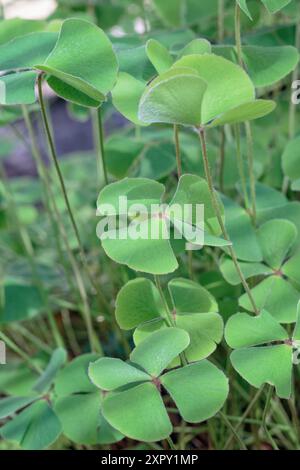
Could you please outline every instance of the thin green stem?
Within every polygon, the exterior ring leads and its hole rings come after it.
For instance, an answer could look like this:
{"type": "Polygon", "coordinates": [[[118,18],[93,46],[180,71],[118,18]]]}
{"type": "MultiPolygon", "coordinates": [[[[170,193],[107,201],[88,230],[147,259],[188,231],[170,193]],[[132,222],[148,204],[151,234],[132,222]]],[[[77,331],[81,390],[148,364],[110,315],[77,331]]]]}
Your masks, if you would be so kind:
{"type": "Polygon", "coordinates": [[[248,120],[245,124],[247,143],[247,151],[248,165],[250,180],[251,203],[252,205],[252,217],[254,225],[256,225],[256,218],[257,214],[256,205],[256,185],[254,169],[254,152],[253,139],[251,125],[248,120]]]}
{"type": "Polygon", "coordinates": [[[179,179],[182,175],[182,167],[181,156],[179,138],[179,126],[175,124],[174,127],[174,134],[175,150],[176,154],[177,172],[178,177],[179,179]]]}
{"type": "Polygon", "coordinates": [[[95,142],[95,147],[97,155],[97,164],[99,181],[101,182],[101,187],[107,186],[108,182],[108,178],[106,164],[105,160],[104,139],[104,131],[103,127],[101,107],[96,110],[94,110],[93,119],[94,138],[95,142]]]}
{"type": "Polygon", "coordinates": [[[247,187],[245,174],[244,167],[244,163],[241,151],[240,127],[238,123],[237,124],[235,125],[234,126],[235,137],[236,143],[236,151],[238,167],[241,182],[244,199],[244,201],[246,209],[249,209],[249,201],[247,187]]]}
{"type": "MultiPolygon", "coordinates": [[[[154,276],[156,285],[165,308],[166,314],[166,320],[169,326],[172,327],[176,327],[176,322],[173,317],[171,312],[170,311],[169,306],[164,294],[161,284],[159,276],[156,275],[154,276]]],[[[184,352],[180,353],[180,358],[182,366],[184,366],[188,364],[188,362],[184,352]]]]}
{"type": "Polygon", "coordinates": [[[166,440],[171,450],[176,450],[176,447],[170,436],[166,438],[166,440]]]}
{"type": "Polygon", "coordinates": [[[81,257],[81,260],[85,270],[88,278],[96,292],[99,300],[106,308],[109,308],[108,304],[105,298],[99,288],[97,284],[94,280],[89,268],[81,240],[79,232],[68,197],[67,192],[62,173],[59,166],[58,159],[48,120],[43,94],[42,86],[43,78],[43,74],[40,74],[38,78],[38,91],[41,110],[42,117],[45,130],[51,154],[59,181],[67,210],[75,235],[78,245],[81,257]]]}
{"type": "Polygon", "coordinates": [[[279,449],[271,434],[268,429],[267,422],[268,412],[269,414],[270,409],[273,392],[273,387],[269,386],[267,394],[266,402],[262,418],[262,426],[267,437],[269,441],[272,446],[273,450],[279,450],[279,449]]]}
{"type": "Polygon", "coordinates": [[[221,192],[224,192],[224,180],[225,160],[225,147],[226,139],[225,130],[222,126],[221,132],[220,151],[220,156],[219,175],[219,188],[221,192]]]}
{"type": "MultiPolygon", "coordinates": [[[[245,420],[251,412],[256,403],[262,394],[263,390],[264,390],[264,386],[262,386],[257,392],[249,404],[247,408],[237,424],[234,428],[235,432],[237,433],[242,425],[244,424],[245,420]]],[[[227,450],[230,446],[235,436],[231,435],[227,441],[223,449],[223,450],[227,450]]]]}
{"type": "MultiPolygon", "coordinates": [[[[205,134],[205,130],[201,127],[199,130],[199,136],[202,150],[202,154],[206,179],[207,181],[213,207],[221,229],[224,239],[230,242],[230,239],[225,226],[220,209],[219,203],[217,199],[216,193],[214,189],[212,177],[208,158],[207,151],[205,134]]],[[[244,288],[248,296],[255,313],[258,315],[259,311],[257,307],[248,284],[242,272],[236,255],[232,245],[228,245],[228,250],[244,288]]]]}
{"type": "Polygon", "coordinates": [[[24,351],[20,349],[18,345],[17,345],[7,336],[2,332],[0,330],[0,339],[13,351],[17,354],[28,363],[31,368],[35,370],[38,374],[42,374],[43,370],[36,364],[34,362],[24,351]]]}
{"type": "Polygon", "coordinates": [[[237,432],[227,417],[223,412],[219,411],[219,414],[221,418],[222,418],[224,422],[230,430],[235,438],[239,445],[241,450],[247,450],[247,448],[237,432]]]}
{"type": "Polygon", "coordinates": [[[235,12],[235,38],[237,53],[239,64],[242,68],[244,65],[242,57],[242,51],[241,30],[241,10],[239,5],[236,1],[235,12]]]}

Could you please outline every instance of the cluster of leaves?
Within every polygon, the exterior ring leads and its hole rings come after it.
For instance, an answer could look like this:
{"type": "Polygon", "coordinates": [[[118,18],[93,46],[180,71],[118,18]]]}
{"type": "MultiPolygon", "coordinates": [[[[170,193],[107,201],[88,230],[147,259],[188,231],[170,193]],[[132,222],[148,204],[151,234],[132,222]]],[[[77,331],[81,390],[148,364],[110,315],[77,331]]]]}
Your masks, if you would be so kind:
{"type": "MultiPolygon", "coordinates": [[[[69,280],[72,270],[65,264],[56,225],[47,220],[43,189],[37,181],[4,181],[0,188],[0,248],[3,259],[4,280],[1,298],[0,322],[4,331],[23,344],[23,337],[40,350],[32,359],[20,351],[25,362],[5,366],[0,378],[0,401],[1,437],[25,449],[44,449],[54,445],[110,446],[126,437],[146,443],[167,439],[174,431],[169,412],[175,402],[177,415],[189,423],[200,423],[218,415],[227,399],[230,383],[222,370],[227,365],[223,354],[217,354],[226,321],[223,345],[244,389],[271,384],[280,398],[289,399],[293,391],[293,358],[300,341],[299,294],[300,203],[296,200],[300,177],[297,135],[288,140],[286,102],[270,100],[298,65],[299,55],[290,38],[294,38],[293,25],[255,34],[251,26],[263,24],[264,6],[269,13],[295,14],[297,5],[289,0],[235,1],[246,27],[252,31],[241,50],[229,42],[215,45],[218,1],[172,0],[152,0],[145,24],[154,30],[143,35],[108,36],[94,21],[108,30],[120,22],[129,34],[130,1],[97,6],[90,18],[84,5],[62,2],[50,21],[1,20],[0,47],[0,84],[6,91],[0,95],[0,126],[14,126],[26,109],[32,117],[38,109],[35,81],[44,79],[55,94],[67,102],[72,117],[81,121],[102,110],[106,118],[118,111],[130,125],[105,141],[105,166],[112,182],[101,189],[97,202],[99,216],[111,217],[119,210],[118,199],[126,195],[129,205],[158,206],[155,214],[128,214],[131,228],[157,229],[159,239],[110,239],[105,232],[101,238],[102,252],[95,234],[95,193],[100,190],[94,154],[74,155],[59,163],[86,252],[97,257],[93,272],[107,303],[97,304],[92,294],[78,298],[69,280]],[[184,222],[173,208],[203,203],[205,210],[204,226],[198,228],[194,214],[190,225],[204,237],[204,249],[193,252],[192,260],[185,254],[186,243],[197,249],[195,238],[177,239],[176,234],[184,222]],[[217,193],[210,185],[197,134],[207,132],[211,136],[207,148],[210,167],[217,168],[220,133],[224,133],[222,177],[217,193]],[[91,302],[91,324],[103,326],[100,332],[105,354],[93,352],[86,354],[86,330],[78,343],[82,326],[79,311],[86,319],[86,303],[91,302]],[[252,152],[246,134],[240,133],[240,124],[254,120],[254,162],[236,164],[236,152],[252,152]],[[65,347],[54,348],[47,324],[66,330],[65,347]],[[178,181],[171,124],[179,131],[183,174],[178,170],[178,181]],[[156,34],[155,28],[164,25],[179,29],[156,34]],[[122,332],[115,330],[111,310],[115,298],[115,321],[122,332]],[[249,210],[247,199],[254,198],[255,214],[249,210]],[[244,292],[245,280],[251,282],[250,292],[244,292]],[[280,191],[283,180],[288,186],[285,194],[280,191]],[[251,169],[250,182],[242,176],[251,169]],[[167,290],[159,281],[164,274],[167,290]],[[103,207],[111,207],[111,213],[101,212],[103,207]],[[116,271],[114,262],[123,266],[116,271]]],[[[48,170],[57,208],[65,215],[64,202],[53,169],[48,170]]],[[[81,248],[70,223],[65,223],[67,250],[81,248]]],[[[136,1],[136,17],[144,15],[143,2],[136,1]]],[[[234,18],[234,8],[225,2],[229,17],[234,18]]],[[[235,32],[225,21],[229,38],[235,32]]],[[[90,288],[86,278],[78,289],[90,288]]],[[[294,109],[288,111],[292,122],[294,109]]],[[[5,158],[10,146],[2,151],[5,158]]]]}

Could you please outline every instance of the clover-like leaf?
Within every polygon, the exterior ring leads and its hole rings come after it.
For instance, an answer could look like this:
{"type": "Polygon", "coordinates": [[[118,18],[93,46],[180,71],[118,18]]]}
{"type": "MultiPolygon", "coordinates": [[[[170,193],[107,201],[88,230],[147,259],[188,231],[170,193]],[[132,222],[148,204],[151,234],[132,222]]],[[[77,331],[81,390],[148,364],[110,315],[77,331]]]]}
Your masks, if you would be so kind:
{"type": "Polygon", "coordinates": [[[150,375],[126,363],[119,359],[109,358],[104,357],[89,365],[89,377],[96,386],[106,391],[110,391],[123,386],[130,384],[149,380],[151,379],[150,375]]]}
{"type": "Polygon", "coordinates": [[[201,123],[201,108],[203,98],[207,85],[192,69],[185,68],[184,72],[182,67],[179,69],[174,69],[163,74],[147,88],[141,98],[139,106],[139,119],[146,123],[162,123],[179,124],[191,126],[196,125],[201,123]]]}
{"type": "MultiPolygon", "coordinates": [[[[264,308],[268,311],[281,323],[293,323],[295,320],[295,311],[299,298],[299,292],[286,280],[279,276],[274,275],[265,279],[253,288],[251,292],[258,309],[262,309],[264,308]]],[[[245,293],[239,299],[239,305],[249,311],[253,311],[253,308],[245,293]]]]}
{"type": "Polygon", "coordinates": [[[225,210],[225,216],[226,228],[228,232],[230,240],[232,241],[237,257],[241,260],[245,261],[258,262],[262,261],[262,253],[249,215],[243,208],[234,201],[222,195],[222,200],[225,210]]]}
{"type": "Polygon", "coordinates": [[[22,104],[32,104],[36,101],[35,90],[36,73],[31,71],[26,71],[0,76],[0,105],[8,105],[10,106],[22,104]]]}
{"type": "MultiPolygon", "coordinates": [[[[186,331],[190,337],[190,344],[185,351],[185,355],[188,361],[200,360],[209,356],[216,348],[217,344],[221,341],[223,333],[223,322],[221,317],[217,312],[219,307],[212,295],[200,285],[187,279],[178,278],[170,281],[168,286],[172,301],[170,309],[174,323],[178,327],[186,331]]],[[[168,317],[158,291],[154,284],[149,279],[139,278],[127,283],[118,294],[116,304],[116,319],[121,328],[126,329],[136,328],[134,335],[135,345],[139,344],[155,331],[168,328],[168,317]]],[[[178,357],[170,366],[179,365],[178,357]]]]}
{"type": "MultiPolygon", "coordinates": [[[[290,323],[295,321],[295,310],[298,300],[299,295],[291,281],[298,283],[297,266],[298,257],[297,253],[290,258],[288,256],[297,239],[297,231],[295,225],[288,220],[280,219],[273,219],[261,225],[257,232],[257,239],[263,258],[262,262],[240,262],[240,267],[246,279],[257,276],[264,276],[264,279],[252,289],[252,295],[259,309],[265,308],[268,311],[280,322],[285,323],[290,323]]],[[[240,282],[233,264],[232,260],[227,257],[223,257],[220,266],[221,271],[227,282],[237,286],[240,282]]],[[[244,308],[253,312],[253,307],[247,295],[242,295],[239,300],[239,304],[244,308]]]]}
{"type": "Polygon", "coordinates": [[[154,333],[137,345],[130,355],[130,360],[134,363],[146,370],[148,374],[155,377],[159,376],[164,369],[172,362],[174,358],[178,356],[182,351],[186,349],[190,342],[189,335],[184,330],[177,328],[168,328],[154,333]]]}
{"type": "Polygon", "coordinates": [[[37,400],[36,396],[21,397],[17,397],[11,396],[13,397],[7,397],[0,400],[0,419],[3,419],[8,417],[15,413],[19,410],[23,408],[32,403],[32,402],[37,400]]]}
{"type": "Polygon", "coordinates": [[[139,102],[143,93],[145,89],[146,83],[125,72],[120,72],[118,76],[116,84],[112,91],[113,103],[117,110],[136,125],[144,126],[148,124],[140,120],[138,116],[138,110],[139,102]]]}
{"type": "Polygon", "coordinates": [[[161,74],[167,71],[171,67],[173,63],[173,59],[171,55],[167,49],[161,43],[154,39],[149,39],[146,45],[146,52],[149,59],[155,68],[158,74],[161,74]]]}
{"type": "Polygon", "coordinates": [[[26,69],[33,67],[37,64],[45,61],[55,45],[58,37],[58,33],[46,32],[34,32],[29,34],[20,36],[13,39],[0,47],[0,70],[4,71],[26,69]]]}
{"type": "Polygon", "coordinates": [[[237,348],[231,355],[231,361],[233,366],[242,377],[252,385],[258,388],[264,383],[268,383],[274,386],[279,397],[289,399],[291,392],[293,353],[293,346],[286,331],[281,326],[276,319],[265,310],[256,317],[251,317],[245,313],[239,313],[231,317],[228,322],[225,329],[225,338],[230,347],[237,348]],[[272,344],[274,342],[280,344],[272,344]]]}
{"type": "Polygon", "coordinates": [[[116,319],[119,325],[123,329],[128,330],[136,327],[142,323],[164,315],[164,307],[158,291],[154,284],[149,279],[141,278],[137,278],[124,285],[118,294],[116,301],[116,319]]]}
{"type": "Polygon", "coordinates": [[[98,200],[98,214],[107,217],[98,224],[98,235],[102,242],[103,247],[108,256],[118,263],[125,264],[133,269],[154,274],[165,274],[173,271],[179,266],[171,244],[171,240],[186,240],[197,245],[226,246],[232,243],[214,236],[217,227],[212,227],[216,219],[212,212],[207,183],[201,178],[190,175],[183,175],[179,180],[177,193],[169,206],[162,203],[161,199],[164,191],[164,186],[155,181],[142,178],[127,178],[105,187],[100,193],[98,200]],[[208,209],[204,214],[204,222],[202,215],[197,209],[196,204],[206,204],[208,209]],[[123,216],[121,223],[117,226],[116,217],[123,216]],[[188,205],[188,214],[184,209],[183,203],[188,205]],[[175,228],[173,232],[171,225],[175,228]]]}
{"type": "Polygon", "coordinates": [[[297,237],[297,231],[295,225],[288,220],[280,219],[274,219],[267,222],[260,227],[257,232],[258,238],[263,254],[263,258],[267,265],[276,270],[280,269],[281,266],[295,242],[297,237]]]}
{"type": "Polygon", "coordinates": [[[104,415],[111,425],[130,438],[147,442],[158,441],[167,438],[172,432],[172,426],[162,399],[154,383],[146,382],[128,390],[108,396],[103,403],[103,411],[104,415]]]}
{"type": "MultiPolygon", "coordinates": [[[[296,48],[292,46],[275,46],[277,47],[268,46],[246,45],[242,47],[242,58],[248,73],[255,87],[264,87],[273,85],[284,78],[295,69],[299,60],[299,54],[296,48]]],[[[213,49],[214,53],[232,61],[238,65],[239,61],[236,46],[214,46],[213,49]]]]}
{"type": "Polygon", "coordinates": [[[181,415],[186,421],[194,423],[203,421],[212,417],[221,409],[227,397],[229,389],[228,381],[223,372],[207,360],[189,365],[185,367],[168,372],[162,377],[161,381],[163,385],[168,391],[178,408],[181,415]]]}
{"type": "Polygon", "coordinates": [[[52,409],[48,404],[46,400],[39,400],[28,407],[14,418],[7,423],[0,429],[0,433],[4,439],[18,443],[24,450],[41,450],[51,445],[60,435],[62,430],[61,425],[56,415],[52,409]]]}
{"type": "Polygon", "coordinates": [[[249,77],[241,67],[219,56],[212,54],[191,54],[183,57],[174,63],[171,69],[149,85],[141,98],[139,109],[139,116],[141,120],[149,123],[160,122],[179,124],[198,127],[208,125],[212,126],[227,123],[240,122],[260,117],[272,111],[274,104],[265,100],[255,101],[255,94],[254,87],[249,77]]]}
{"type": "MultiPolygon", "coordinates": [[[[196,422],[210,418],[221,408],[228,394],[228,385],[227,380],[223,373],[208,361],[200,362],[160,375],[167,366],[189,343],[189,336],[185,331],[172,327],[157,331],[143,341],[132,351],[130,358],[132,367],[136,367],[138,371],[150,374],[148,380],[129,384],[124,387],[116,389],[108,393],[103,402],[103,415],[111,425],[127,436],[139,440],[149,442],[160,440],[169,436],[172,431],[172,426],[161,396],[161,386],[163,385],[173,398],[181,414],[187,421],[196,422]]],[[[105,358],[109,361],[104,365],[104,376],[114,377],[114,359],[105,358]],[[111,370],[107,370],[110,364],[111,370]]],[[[103,359],[96,362],[98,368],[97,375],[99,386],[107,385],[106,380],[102,373],[103,359]]],[[[93,370],[92,363],[89,370],[93,370]]]]}
{"type": "Polygon", "coordinates": [[[105,100],[105,96],[113,87],[116,81],[118,67],[117,60],[110,41],[102,30],[93,24],[87,21],[75,18],[66,20],[63,22],[57,42],[54,48],[45,61],[41,63],[36,63],[35,67],[40,70],[47,72],[51,77],[48,83],[55,89],[57,86],[61,94],[63,89],[61,83],[62,81],[67,91],[67,99],[71,99],[72,89],[77,91],[75,102],[80,102],[78,92],[88,97],[98,104],[105,100]]]}
{"type": "Polygon", "coordinates": [[[178,54],[178,58],[180,58],[186,55],[198,54],[211,53],[212,49],[210,42],[205,39],[201,38],[197,38],[195,39],[194,39],[183,48],[178,54]]]}
{"type": "Polygon", "coordinates": [[[102,405],[103,397],[95,385],[92,384],[88,377],[88,367],[91,361],[96,361],[100,357],[96,354],[85,354],[78,357],[72,361],[60,372],[55,381],[55,393],[54,408],[58,417],[61,422],[64,435],[75,443],[88,445],[97,444],[107,444],[116,442],[123,438],[122,434],[110,426],[102,414],[102,405]]]}

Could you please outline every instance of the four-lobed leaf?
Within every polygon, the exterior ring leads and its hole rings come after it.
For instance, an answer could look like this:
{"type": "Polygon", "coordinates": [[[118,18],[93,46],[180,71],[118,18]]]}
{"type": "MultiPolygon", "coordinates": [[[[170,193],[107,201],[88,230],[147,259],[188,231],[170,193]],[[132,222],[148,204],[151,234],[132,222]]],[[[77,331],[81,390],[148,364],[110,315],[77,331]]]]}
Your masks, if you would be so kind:
{"type": "Polygon", "coordinates": [[[288,399],[291,395],[293,355],[294,347],[293,341],[297,338],[297,326],[291,339],[287,332],[269,312],[264,310],[256,317],[251,317],[246,313],[238,313],[232,316],[228,321],[225,330],[225,338],[229,346],[235,350],[231,354],[231,361],[233,366],[241,376],[253,386],[257,388],[266,383],[274,386],[279,397],[288,399]]]}
{"type": "MultiPolygon", "coordinates": [[[[161,386],[165,387],[174,400],[183,418],[190,422],[198,422],[208,419],[218,412],[223,405],[228,393],[228,382],[225,376],[217,367],[205,360],[161,375],[169,363],[189,345],[189,335],[183,330],[171,327],[154,333],[138,345],[132,352],[130,356],[130,365],[136,368],[139,373],[150,374],[147,379],[137,382],[127,382],[127,385],[109,392],[103,402],[103,414],[110,424],[128,437],[141,441],[150,442],[166,439],[172,432],[172,425],[166,410],[161,394],[161,386]]],[[[114,368],[115,363],[111,360],[111,368],[107,367],[109,358],[102,358],[90,365],[89,374],[92,381],[98,385],[100,389],[106,389],[107,385],[116,372],[114,368]]],[[[123,363],[125,368],[129,363],[123,363]]]]}
{"type": "Polygon", "coordinates": [[[140,101],[139,110],[139,117],[141,121],[148,123],[162,122],[172,124],[200,127],[206,126],[211,127],[228,123],[236,123],[261,117],[272,111],[275,106],[272,101],[264,100],[255,100],[255,93],[254,86],[249,77],[242,68],[228,60],[214,54],[193,54],[184,56],[175,62],[171,68],[148,85],[140,101]]]}

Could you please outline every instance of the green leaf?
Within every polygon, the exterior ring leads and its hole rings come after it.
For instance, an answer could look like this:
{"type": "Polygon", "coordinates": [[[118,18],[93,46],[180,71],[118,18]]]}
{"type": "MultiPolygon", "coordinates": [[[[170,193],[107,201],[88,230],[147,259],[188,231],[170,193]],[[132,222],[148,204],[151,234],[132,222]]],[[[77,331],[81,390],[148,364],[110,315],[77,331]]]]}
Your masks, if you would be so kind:
{"type": "Polygon", "coordinates": [[[11,19],[0,20],[0,45],[7,43],[15,38],[19,36],[23,36],[37,31],[41,31],[45,29],[47,25],[46,21],[38,20],[30,20],[19,18],[15,18],[11,19]]]}
{"type": "Polygon", "coordinates": [[[247,5],[247,0],[236,0],[243,12],[248,16],[251,21],[252,19],[252,17],[247,5]]]}
{"type": "MultiPolygon", "coordinates": [[[[2,394],[3,394],[21,397],[25,396],[31,398],[33,394],[32,388],[36,382],[38,378],[38,374],[32,370],[28,368],[27,364],[22,363],[18,364],[8,364],[1,369],[0,380],[0,390],[2,394]]],[[[33,359],[34,363],[38,364],[40,367],[44,365],[39,360],[33,359]]]]}
{"type": "Polygon", "coordinates": [[[36,101],[35,92],[36,73],[29,71],[23,72],[15,73],[3,76],[0,77],[0,104],[5,105],[10,105],[31,104],[36,101]]]}
{"type": "Polygon", "coordinates": [[[256,100],[241,105],[224,113],[220,118],[216,118],[208,127],[212,127],[221,126],[227,124],[231,124],[254,120],[265,116],[274,110],[276,106],[276,102],[269,100],[256,100]]]}
{"type": "Polygon", "coordinates": [[[179,52],[178,57],[179,58],[180,58],[186,55],[197,54],[211,53],[211,46],[210,42],[205,39],[201,38],[198,38],[194,39],[189,43],[179,52]]]}
{"type": "Polygon", "coordinates": [[[119,359],[105,357],[99,359],[95,362],[90,364],[88,373],[90,378],[94,385],[95,385],[103,390],[110,391],[125,385],[151,380],[151,377],[143,371],[136,368],[129,364],[124,362],[119,359]]]}
{"type": "Polygon", "coordinates": [[[225,332],[225,339],[229,346],[234,349],[245,347],[260,345],[277,341],[283,341],[289,338],[285,329],[264,309],[258,316],[252,317],[246,313],[238,313],[230,317],[226,325],[225,332]]]}
{"type": "Polygon", "coordinates": [[[193,281],[181,278],[176,278],[169,282],[168,286],[173,303],[176,310],[176,314],[199,313],[218,312],[218,304],[212,295],[204,287],[193,281]]]}
{"type": "Polygon", "coordinates": [[[122,392],[110,395],[104,399],[103,406],[103,413],[105,418],[112,426],[123,434],[133,439],[146,442],[158,441],[166,438],[172,433],[172,426],[161,397],[155,385],[151,383],[144,383],[122,392]]]}
{"type": "Polygon", "coordinates": [[[149,39],[146,44],[146,52],[149,59],[155,68],[158,74],[161,74],[167,71],[171,67],[173,63],[173,59],[171,55],[167,49],[161,43],[154,39],[149,39]]]}
{"type": "MultiPolygon", "coordinates": [[[[222,57],[211,54],[205,54],[201,55],[196,55],[184,56],[175,63],[172,67],[184,67],[191,68],[207,85],[203,99],[201,113],[201,122],[196,124],[206,125],[221,115],[243,104],[253,101],[255,97],[254,87],[250,79],[243,69],[222,57]]],[[[188,103],[193,106],[192,102],[188,103]]]]}
{"type": "Polygon", "coordinates": [[[281,269],[282,273],[290,280],[297,283],[298,284],[300,284],[300,274],[299,270],[300,256],[300,252],[298,251],[286,262],[285,262],[281,269]]]}
{"type": "Polygon", "coordinates": [[[130,205],[140,204],[144,204],[149,210],[152,204],[160,204],[161,198],[164,192],[164,186],[160,183],[143,178],[125,178],[125,179],[109,185],[104,188],[100,193],[97,201],[97,205],[100,215],[104,215],[127,214],[127,210],[120,211],[119,202],[120,197],[126,197],[128,202],[128,210],[130,209],[130,205]],[[111,209],[104,212],[101,211],[101,205],[110,205],[111,209]]]}
{"type": "Polygon", "coordinates": [[[113,104],[118,111],[129,120],[138,125],[143,126],[148,125],[140,120],[138,116],[138,108],[140,100],[145,89],[146,83],[132,76],[125,72],[120,72],[118,76],[117,82],[115,86],[112,91],[113,104]]]}
{"type": "Polygon", "coordinates": [[[83,394],[61,397],[55,401],[55,411],[61,422],[64,435],[73,442],[83,445],[110,444],[118,441],[122,439],[123,435],[111,427],[104,418],[101,411],[102,399],[101,395],[98,391],[93,393],[83,394]]]}
{"type": "Polygon", "coordinates": [[[96,389],[89,379],[88,374],[88,368],[90,363],[97,360],[100,356],[94,353],[89,354],[84,354],[74,359],[63,368],[58,374],[55,381],[55,392],[57,396],[67,396],[76,393],[86,394],[95,391],[96,389]]]}
{"type": "Polygon", "coordinates": [[[40,400],[27,408],[13,419],[6,424],[0,429],[0,433],[5,440],[17,442],[24,450],[41,450],[48,447],[57,439],[61,432],[61,424],[53,411],[45,400],[40,400]]]}
{"type": "MultiPolygon", "coordinates": [[[[222,318],[219,314],[210,312],[211,313],[206,313],[177,315],[175,321],[176,326],[187,332],[190,338],[190,344],[185,351],[185,355],[188,361],[191,362],[198,361],[206,358],[214,352],[217,346],[221,342],[223,335],[223,322],[222,318]]],[[[181,364],[177,360],[178,365],[181,364]]]]}
{"type": "Polygon", "coordinates": [[[205,360],[167,373],[162,376],[161,381],[171,396],[184,420],[194,423],[203,421],[212,417],[221,409],[227,397],[229,389],[228,386],[228,381],[224,374],[216,367],[208,361],[205,360]]]}
{"type": "Polygon", "coordinates": [[[259,228],[257,233],[260,245],[262,249],[263,257],[266,264],[276,270],[280,269],[281,266],[295,242],[297,238],[297,230],[294,224],[287,220],[281,219],[274,219],[265,223],[259,228]]]}
{"type": "Polygon", "coordinates": [[[53,353],[47,366],[42,375],[40,376],[33,389],[40,393],[47,391],[51,385],[59,370],[63,366],[66,361],[67,355],[65,348],[57,348],[53,353]]]}
{"type": "Polygon", "coordinates": [[[159,81],[152,82],[146,89],[141,98],[139,105],[139,111],[138,115],[140,120],[148,124],[155,123],[160,123],[179,124],[191,126],[201,124],[201,111],[202,101],[206,87],[206,83],[192,70],[187,69],[184,73],[182,69],[174,69],[163,74],[159,77],[159,81]]]}
{"type": "Polygon", "coordinates": [[[256,234],[249,216],[244,209],[240,207],[237,203],[230,199],[223,196],[222,198],[225,209],[225,221],[230,240],[231,240],[238,259],[245,261],[262,261],[262,255],[260,247],[257,240],[256,234]]]}
{"type": "Polygon", "coordinates": [[[294,70],[299,60],[299,54],[296,48],[291,46],[264,47],[262,46],[243,46],[242,51],[243,60],[245,64],[250,77],[256,87],[261,87],[270,86],[281,80],[294,70]]]}
{"type": "MultiPolygon", "coordinates": [[[[278,276],[271,276],[264,280],[251,290],[255,302],[259,310],[262,309],[266,309],[276,319],[281,323],[291,323],[295,322],[296,308],[299,298],[299,293],[289,282],[278,276]]],[[[253,311],[253,308],[246,293],[239,298],[239,305],[249,311],[253,311]]]]}
{"type": "Polygon", "coordinates": [[[102,246],[107,255],[117,263],[124,264],[134,270],[157,275],[161,275],[173,272],[178,268],[178,263],[172,248],[170,242],[166,237],[168,233],[168,227],[164,220],[157,218],[151,218],[144,221],[131,222],[130,228],[134,233],[133,237],[128,237],[128,228],[120,229],[116,235],[116,239],[114,238],[115,234],[101,237],[102,246]],[[142,234],[142,236],[135,239],[135,233],[142,234]],[[151,235],[155,233],[155,238],[151,235]]]}
{"type": "Polygon", "coordinates": [[[299,150],[300,142],[300,136],[297,137],[289,141],[286,146],[283,153],[282,158],[282,167],[285,175],[293,181],[300,179],[300,154],[299,150]]]}
{"type": "Polygon", "coordinates": [[[190,342],[189,335],[183,330],[176,328],[169,328],[164,330],[158,331],[152,334],[139,344],[132,352],[130,356],[130,360],[148,372],[151,376],[158,377],[161,373],[172,361],[176,357],[185,349],[186,349],[190,342]]]}
{"type": "Polygon", "coordinates": [[[35,396],[33,397],[12,397],[2,398],[0,401],[0,419],[4,419],[30,404],[38,398],[35,396]]]}
{"type": "Polygon", "coordinates": [[[279,397],[289,399],[291,394],[292,359],[292,346],[282,345],[269,346],[256,348],[245,348],[234,351],[231,355],[231,361],[233,366],[242,377],[254,387],[259,388],[262,384],[267,383],[274,386],[279,397]]]}
{"type": "Polygon", "coordinates": [[[171,174],[175,170],[176,166],[176,159],[174,151],[174,145],[170,143],[159,142],[159,143],[151,145],[145,148],[135,172],[134,171],[134,175],[138,177],[143,177],[151,179],[159,180],[171,174]]]}
{"type": "Polygon", "coordinates": [[[141,155],[144,147],[144,142],[137,141],[120,136],[113,136],[106,142],[105,147],[105,157],[107,168],[110,174],[114,176],[119,179],[124,178],[127,174],[131,167],[141,155]]]}
{"type": "Polygon", "coordinates": [[[46,60],[40,64],[36,63],[36,68],[44,71],[92,99],[100,103],[104,100],[106,95],[113,87],[116,81],[118,66],[116,58],[111,43],[103,31],[93,24],[83,20],[73,18],[64,21],[55,47],[46,60]]]}
{"type": "Polygon", "coordinates": [[[136,327],[142,323],[161,316],[165,315],[164,307],[158,291],[154,284],[149,279],[141,278],[137,278],[127,283],[119,292],[116,301],[116,319],[121,329],[129,330],[136,327]]]}
{"type": "Polygon", "coordinates": [[[7,70],[15,70],[33,67],[38,63],[43,63],[55,46],[58,36],[56,33],[46,32],[33,32],[33,33],[18,37],[0,47],[0,70],[4,71],[7,70]]]}
{"type": "MultiPolygon", "coordinates": [[[[261,276],[261,275],[265,276],[273,273],[273,270],[261,263],[255,263],[243,262],[239,261],[239,265],[243,274],[246,280],[255,276],[261,276]]],[[[237,285],[241,283],[240,275],[238,275],[234,264],[230,258],[226,256],[223,256],[221,261],[220,268],[222,274],[225,280],[229,283],[233,285],[237,285]]]]}
{"type": "Polygon", "coordinates": [[[44,309],[44,305],[38,289],[32,286],[13,284],[9,285],[6,285],[4,289],[4,296],[5,302],[3,307],[0,306],[0,323],[9,323],[31,318],[41,313],[44,309]]]}
{"type": "Polygon", "coordinates": [[[283,8],[290,3],[291,0],[261,0],[270,13],[275,13],[283,8]]]}
{"type": "MultiPolygon", "coordinates": [[[[192,219],[193,225],[197,221],[196,216],[196,204],[204,204],[204,215],[206,227],[207,230],[214,235],[221,235],[221,229],[214,211],[208,186],[206,180],[195,175],[186,174],[180,177],[179,182],[174,197],[170,203],[169,210],[171,211],[176,205],[182,208],[181,212],[184,213],[184,205],[189,204],[193,205],[192,219]]],[[[222,203],[219,199],[219,208],[222,215],[224,215],[224,208],[222,203]]],[[[177,211],[175,213],[176,220],[177,211]]]]}

